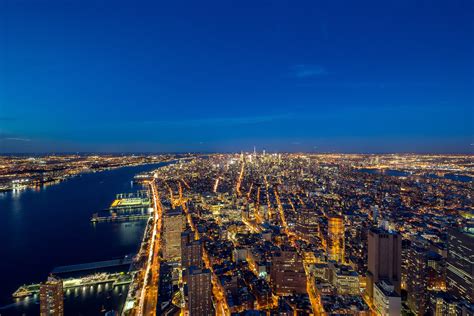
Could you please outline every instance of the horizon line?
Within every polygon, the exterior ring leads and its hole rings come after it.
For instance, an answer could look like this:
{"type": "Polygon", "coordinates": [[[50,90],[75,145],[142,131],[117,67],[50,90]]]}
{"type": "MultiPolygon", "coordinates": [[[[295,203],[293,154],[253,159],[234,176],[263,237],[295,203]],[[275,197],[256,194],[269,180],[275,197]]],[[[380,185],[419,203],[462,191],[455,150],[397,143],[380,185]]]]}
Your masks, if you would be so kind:
{"type": "MultiPolygon", "coordinates": [[[[59,151],[57,152],[51,151],[49,152],[10,152],[0,153],[0,156],[25,155],[173,155],[178,155],[193,154],[198,155],[221,154],[252,154],[252,151],[108,151],[59,151]]],[[[349,155],[468,155],[473,156],[474,152],[467,153],[465,152],[412,152],[408,151],[390,152],[352,152],[330,151],[269,151],[265,150],[265,154],[315,154],[328,155],[332,154],[349,155]]],[[[260,151],[256,153],[260,155],[264,153],[260,151]]]]}

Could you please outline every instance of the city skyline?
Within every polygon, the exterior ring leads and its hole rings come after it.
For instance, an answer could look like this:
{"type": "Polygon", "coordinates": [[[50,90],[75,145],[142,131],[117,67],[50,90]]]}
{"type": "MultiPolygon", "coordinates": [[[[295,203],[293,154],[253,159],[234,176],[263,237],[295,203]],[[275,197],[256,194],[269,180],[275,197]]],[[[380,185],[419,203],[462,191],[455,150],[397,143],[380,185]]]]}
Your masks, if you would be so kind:
{"type": "Polygon", "coordinates": [[[0,238],[6,246],[2,269],[9,272],[0,291],[0,313],[43,315],[183,315],[199,316],[218,315],[314,315],[471,315],[474,310],[473,293],[474,231],[472,193],[473,171],[471,155],[363,155],[296,153],[270,154],[256,151],[251,153],[216,154],[84,155],[50,155],[0,156],[1,177],[0,182],[0,238]]]}
{"type": "Polygon", "coordinates": [[[191,3],[177,2],[132,4],[127,2],[6,1],[1,4],[0,17],[0,68],[0,153],[77,152],[229,152],[252,151],[254,145],[261,151],[371,153],[409,152],[424,153],[473,153],[474,50],[472,20],[474,10],[472,1],[442,1],[338,3],[303,2],[296,6],[289,2],[225,2],[191,3]]]}
{"type": "Polygon", "coordinates": [[[0,0],[0,238],[2,246],[0,301],[0,315],[245,316],[320,316],[324,315],[391,316],[474,316],[474,0],[357,1],[289,0],[128,1],[122,0],[0,0]]]}

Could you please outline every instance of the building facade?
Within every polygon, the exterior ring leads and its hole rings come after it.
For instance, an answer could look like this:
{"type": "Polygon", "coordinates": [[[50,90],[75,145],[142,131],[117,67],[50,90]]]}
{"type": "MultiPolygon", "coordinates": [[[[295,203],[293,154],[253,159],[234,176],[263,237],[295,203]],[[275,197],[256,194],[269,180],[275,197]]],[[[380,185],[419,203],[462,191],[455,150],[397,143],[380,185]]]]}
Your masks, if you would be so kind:
{"type": "Polygon", "coordinates": [[[344,224],[342,216],[336,215],[332,215],[328,217],[328,229],[327,248],[327,252],[328,260],[332,260],[338,262],[344,262],[344,224]]]}
{"type": "Polygon", "coordinates": [[[274,292],[280,295],[287,295],[295,293],[306,293],[306,276],[302,260],[295,250],[283,250],[280,254],[272,258],[271,273],[271,282],[274,292]]]}
{"type": "Polygon", "coordinates": [[[417,315],[424,315],[428,306],[428,251],[424,248],[413,244],[408,251],[407,272],[406,288],[407,292],[407,304],[412,311],[417,315]]]}
{"type": "Polygon", "coordinates": [[[467,231],[453,229],[448,232],[448,248],[447,271],[447,285],[448,291],[455,299],[468,302],[466,303],[474,304],[474,234],[467,231]]]}
{"type": "Polygon", "coordinates": [[[211,273],[209,269],[201,269],[193,266],[189,268],[188,277],[188,300],[189,312],[191,316],[208,316],[213,315],[212,298],[212,294],[211,273]]]}
{"type": "Polygon", "coordinates": [[[60,316],[64,315],[64,301],[63,284],[62,280],[53,277],[49,277],[48,280],[40,285],[40,316],[60,316]]]}
{"type": "Polygon", "coordinates": [[[190,232],[191,231],[187,231],[181,234],[181,265],[183,269],[188,269],[192,266],[199,267],[203,267],[203,261],[202,257],[203,253],[202,244],[200,240],[194,240],[194,233],[190,232]]]}
{"type": "Polygon", "coordinates": [[[400,294],[401,272],[401,236],[397,233],[377,228],[375,229],[371,229],[368,234],[368,261],[367,284],[366,292],[371,301],[373,301],[374,284],[382,280],[387,281],[393,285],[396,293],[400,294]]]}
{"type": "Polygon", "coordinates": [[[387,281],[382,280],[374,285],[374,294],[373,303],[375,311],[380,315],[385,316],[396,316],[401,315],[401,297],[396,293],[393,285],[387,281]]]}
{"type": "Polygon", "coordinates": [[[163,221],[163,234],[162,238],[163,242],[163,259],[170,261],[179,261],[181,257],[181,234],[183,230],[185,223],[185,219],[182,213],[181,209],[175,209],[164,212],[163,221]]]}

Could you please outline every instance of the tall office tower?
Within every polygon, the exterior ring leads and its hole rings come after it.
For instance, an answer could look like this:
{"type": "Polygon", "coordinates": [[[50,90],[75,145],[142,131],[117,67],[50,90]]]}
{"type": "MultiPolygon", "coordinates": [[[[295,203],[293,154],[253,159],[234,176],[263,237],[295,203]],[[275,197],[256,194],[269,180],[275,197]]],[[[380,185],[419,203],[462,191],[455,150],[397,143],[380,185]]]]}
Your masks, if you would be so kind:
{"type": "Polygon", "coordinates": [[[462,230],[450,229],[448,235],[448,246],[447,269],[447,288],[449,293],[458,300],[463,300],[470,304],[474,304],[474,232],[467,230],[462,230]]]}
{"type": "Polygon", "coordinates": [[[412,245],[408,251],[407,271],[406,288],[408,294],[407,299],[407,304],[412,311],[417,315],[424,315],[428,306],[428,261],[427,250],[416,245],[412,245]]]}
{"type": "Polygon", "coordinates": [[[444,257],[440,254],[430,250],[427,253],[427,283],[428,289],[438,291],[446,291],[446,261],[444,257]]]}
{"type": "Polygon", "coordinates": [[[312,242],[317,242],[317,238],[319,231],[319,226],[318,217],[316,211],[312,208],[304,208],[299,211],[296,222],[294,227],[294,231],[299,237],[312,242]]]}
{"type": "Polygon", "coordinates": [[[371,207],[371,215],[373,223],[377,226],[378,226],[379,222],[379,209],[377,205],[375,205],[371,207]]]}
{"type": "MultiPolygon", "coordinates": [[[[186,250],[186,245],[187,245],[192,241],[194,240],[194,236],[193,232],[189,229],[188,229],[181,233],[181,264],[184,269],[187,261],[186,259],[187,255],[186,250]]],[[[189,266],[185,267],[188,268],[189,268],[189,266]]]]}
{"type": "Polygon", "coordinates": [[[181,264],[183,269],[188,269],[192,266],[195,266],[199,268],[203,267],[203,261],[202,257],[203,253],[202,244],[200,240],[194,240],[194,233],[190,231],[186,231],[181,234],[181,264]]]}
{"type": "Polygon", "coordinates": [[[63,295],[64,297],[63,288],[63,284],[62,280],[50,276],[46,282],[40,284],[40,316],[60,316],[64,315],[64,310],[63,295]]]}
{"type": "Polygon", "coordinates": [[[302,260],[294,248],[289,247],[285,247],[280,253],[272,258],[270,276],[274,292],[279,295],[283,295],[297,293],[306,293],[306,276],[302,260]]]}
{"type": "Polygon", "coordinates": [[[403,239],[402,241],[401,262],[401,289],[406,290],[407,269],[408,257],[408,252],[411,246],[411,241],[407,239],[403,239]]]}
{"type": "Polygon", "coordinates": [[[185,224],[184,217],[180,208],[170,210],[164,213],[163,220],[163,234],[162,238],[164,246],[163,249],[163,259],[170,261],[179,261],[181,254],[181,234],[183,230],[185,224]]]}
{"type": "Polygon", "coordinates": [[[328,218],[328,227],[327,250],[328,260],[333,260],[337,262],[344,262],[344,225],[342,216],[336,215],[330,215],[328,218]]]}
{"type": "Polygon", "coordinates": [[[369,230],[368,237],[368,261],[367,284],[366,292],[371,302],[373,302],[374,284],[382,280],[387,281],[394,286],[394,291],[400,295],[401,266],[401,236],[397,233],[376,228],[369,230]]]}
{"type": "Polygon", "coordinates": [[[193,266],[189,268],[188,279],[188,285],[189,309],[190,315],[195,316],[208,316],[213,315],[212,301],[211,300],[212,294],[211,273],[209,269],[200,269],[193,266]]]}

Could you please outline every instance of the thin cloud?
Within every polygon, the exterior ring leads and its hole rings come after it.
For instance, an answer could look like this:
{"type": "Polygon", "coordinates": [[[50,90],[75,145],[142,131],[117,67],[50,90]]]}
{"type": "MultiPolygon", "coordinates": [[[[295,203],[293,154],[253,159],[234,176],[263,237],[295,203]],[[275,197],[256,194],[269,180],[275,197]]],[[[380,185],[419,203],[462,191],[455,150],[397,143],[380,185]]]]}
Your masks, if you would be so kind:
{"type": "Polygon", "coordinates": [[[419,82],[415,81],[413,82],[405,81],[401,82],[379,81],[357,81],[327,82],[317,82],[306,81],[299,83],[300,86],[309,87],[333,87],[353,89],[367,88],[376,89],[384,89],[412,87],[423,88],[430,88],[438,86],[434,83],[424,82],[419,82]]]}
{"type": "Polygon", "coordinates": [[[260,116],[244,117],[227,117],[213,118],[191,119],[187,119],[176,121],[146,121],[145,124],[150,124],[157,125],[161,127],[170,128],[200,127],[205,126],[213,126],[217,127],[222,126],[235,126],[256,124],[288,119],[292,118],[294,116],[291,114],[281,114],[279,115],[260,116]]]}
{"type": "Polygon", "coordinates": [[[291,75],[298,78],[307,78],[316,77],[320,76],[325,75],[329,72],[323,67],[319,65],[302,64],[298,64],[291,67],[290,70],[291,75]]]}
{"type": "Polygon", "coordinates": [[[11,137],[6,137],[8,138],[4,138],[4,140],[12,141],[25,142],[29,142],[32,140],[30,139],[25,138],[11,137]]]}

